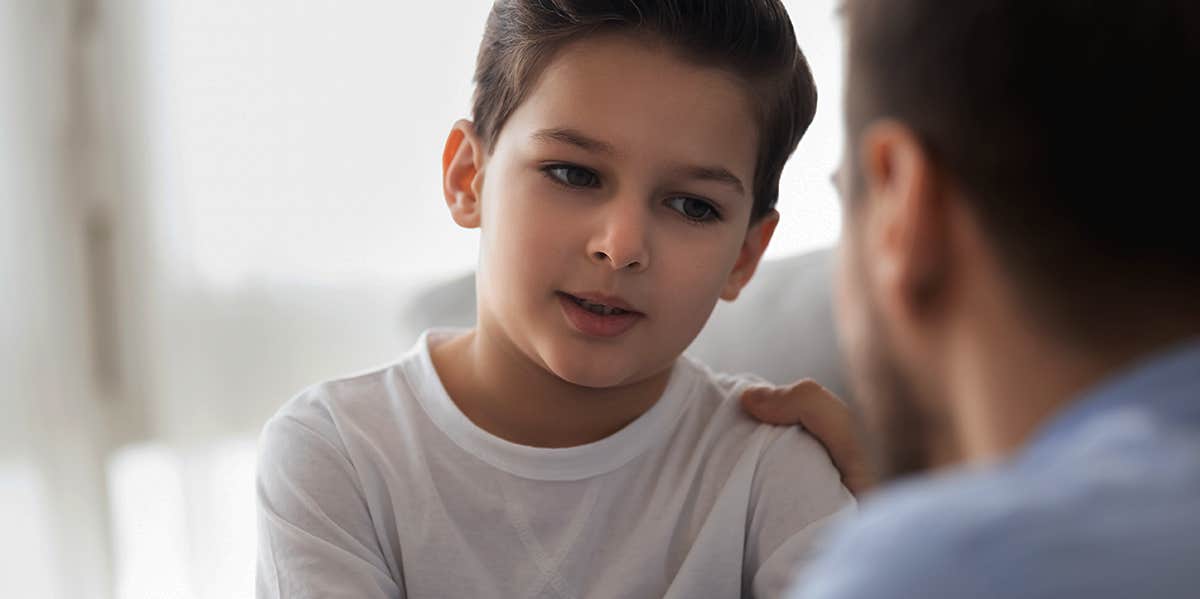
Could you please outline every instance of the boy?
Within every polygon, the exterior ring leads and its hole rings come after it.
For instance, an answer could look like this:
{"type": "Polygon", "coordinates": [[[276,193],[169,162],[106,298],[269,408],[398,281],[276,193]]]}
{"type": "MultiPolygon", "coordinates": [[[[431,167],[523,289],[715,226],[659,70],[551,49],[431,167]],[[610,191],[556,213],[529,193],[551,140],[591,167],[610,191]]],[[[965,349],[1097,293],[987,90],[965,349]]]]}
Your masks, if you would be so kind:
{"type": "Polygon", "coordinates": [[[445,198],[456,223],[481,230],[477,328],[467,331],[430,330],[400,362],[382,370],[313,387],[285,405],[264,429],[259,468],[260,536],[259,597],[718,597],[779,595],[797,561],[807,556],[819,525],[852,501],[820,445],[796,430],[760,426],[742,415],[735,399],[747,381],[717,375],[681,355],[706,321],[718,298],[733,300],[752,275],[779,219],[774,207],[781,168],[813,116],[816,90],[785,11],[777,0],[649,2],[500,0],[491,13],[477,63],[474,121],[455,123],[443,156],[445,198]]]}

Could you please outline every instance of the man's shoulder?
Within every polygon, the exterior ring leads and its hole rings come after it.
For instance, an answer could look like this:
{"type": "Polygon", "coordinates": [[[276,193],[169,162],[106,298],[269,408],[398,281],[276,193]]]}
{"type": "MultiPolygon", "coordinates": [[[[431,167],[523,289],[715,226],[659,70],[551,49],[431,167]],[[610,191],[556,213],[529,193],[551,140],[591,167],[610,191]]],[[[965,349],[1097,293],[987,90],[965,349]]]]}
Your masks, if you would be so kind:
{"type": "Polygon", "coordinates": [[[1172,593],[1200,584],[1200,575],[1181,565],[1200,549],[1195,533],[1200,514],[1175,514],[1176,530],[1162,529],[1136,503],[1094,502],[1085,494],[1072,492],[1068,481],[1056,487],[1028,477],[1006,466],[921,477],[892,487],[865,501],[861,515],[839,530],[823,560],[806,574],[800,598],[942,597],[1185,596],[1172,593]]]}
{"type": "Polygon", "coordinates": [[[912,478],[886,488],[864,502],[861,517],[845,531],[847,541],[869,543],[878,551],[893,551],[915,538],[921,540],[918,547],[911,547],[905,552],[918,560],[923,551],[936,552],[971,545],[977,547],[989,540],[999,538],[991,532],[1007,529],[1017,519],[1031,517],[1033,510],[1019,499],[1020,490],[1013,486],[1015,482],[995,468],[973,470],[960,470],[912,478]]]}
{"type": "Polygon", "coordinates": [[[987,564],[982,555],[991,554],[1015,531],[1011,528],[1018,509],[997,477],[978,472],[957,473],[923,477],[895,484],[866,499],[861,505],[861,513],[835,530],[823,557],[803,574],[797,597],[811,598],[886,597],[988,597],[988,578],[1008,566],[1000,564],[987,564]]]}

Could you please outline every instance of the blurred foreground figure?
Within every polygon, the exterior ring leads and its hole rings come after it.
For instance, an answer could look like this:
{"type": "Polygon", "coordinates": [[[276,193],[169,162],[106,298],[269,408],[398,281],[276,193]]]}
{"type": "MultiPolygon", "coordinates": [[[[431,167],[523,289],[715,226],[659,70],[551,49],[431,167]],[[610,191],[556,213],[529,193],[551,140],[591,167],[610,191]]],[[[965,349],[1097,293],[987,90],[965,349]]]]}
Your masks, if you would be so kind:
{"type": "Polygon", "coordinates": [[[841,529],[823,559],[803,574],[793,596],[806,598],[941,597],[1196,597],[1200,586],[1200,246],[1190,218],[1197,201],[1193,159],[1200,105],[1200,4],[1188,1],[1140,2],[848,0],[843,7],[849,42],[846,94],[847,151],[839,177],[846,212],[839,275],[839,328],[883,478],[892,482],[865,502],[861,516],[841,529]]]}

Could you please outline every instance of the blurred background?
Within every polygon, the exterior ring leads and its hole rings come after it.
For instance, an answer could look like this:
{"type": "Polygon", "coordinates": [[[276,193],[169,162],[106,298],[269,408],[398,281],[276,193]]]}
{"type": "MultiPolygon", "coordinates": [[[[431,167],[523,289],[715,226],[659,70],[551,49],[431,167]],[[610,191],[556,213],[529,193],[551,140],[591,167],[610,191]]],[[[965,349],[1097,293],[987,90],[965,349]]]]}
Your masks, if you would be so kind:
{"type": "MultiPolygon", "coordinates": [[[[432,2],[257,0],[0,0],[0,391],[0,587],[7,598],[248,598],[254,596],[254,438],[279,404],[310,383],[383,364],[401,355],[416,339],[401,318],[405,303],[438,283],[471,271],[478,247],[475,233],[454,227],[440,195],[440,153],[452,121],[468,115],[474,57],[490,2],[478,0],[432,2]]],[[[776,258],[834,244],[841,221],[829,176],[840,156],[841,50],[833,0],[793,0],[787,3],[822,96],[815,123],[783,176],[782,221],[768,256],[776,258]]]]}

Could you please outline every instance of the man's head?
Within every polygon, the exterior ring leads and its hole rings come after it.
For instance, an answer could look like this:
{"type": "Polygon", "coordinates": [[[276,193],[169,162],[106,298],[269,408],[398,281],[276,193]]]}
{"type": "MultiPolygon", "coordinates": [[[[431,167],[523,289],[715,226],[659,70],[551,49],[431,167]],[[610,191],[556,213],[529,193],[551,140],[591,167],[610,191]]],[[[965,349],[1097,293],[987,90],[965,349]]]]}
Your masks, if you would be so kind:
{"type": "Polygon", "coordinates": [[[618,387],[664,372],[695,337],[719,298],[733,299],[751,277],[779,218],[774,209],[781,168],[812,119],[816,90],[782,5],[769,0],[668,2],[498,1],[490,17],[478,60],[474,123],[458,122],[451,134],[444,157],[446,199],[458,224],[483,229],[477,281],[480,330],[564,380],[587,387],[618,387]]]}
{"type": "Polygon", "coordinates": [[[1200,132],[1200,101],[1194,79],[1200,68],[1200,5],[1187,0],[1143,2],[1023,1],[847,0],[844,5],[848,34],[846,109],[847,151],[840,178],[846,211],[841,278],[841,317],[849,358],[862,376],[860,386],[884,435],[894,472],[923,468],[934,460],[960,398],[946,398],[949,325],[1006,315],[1017,328],[1082,354],[1135,344],[1146,349],[1195,331],[1200,294],[1200,247],[1188,216],[1196,199],[1191,148],[1200,132]]]}

